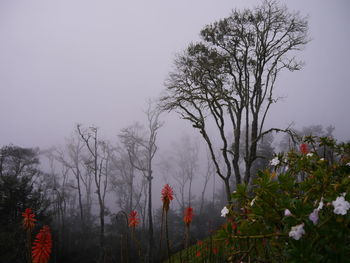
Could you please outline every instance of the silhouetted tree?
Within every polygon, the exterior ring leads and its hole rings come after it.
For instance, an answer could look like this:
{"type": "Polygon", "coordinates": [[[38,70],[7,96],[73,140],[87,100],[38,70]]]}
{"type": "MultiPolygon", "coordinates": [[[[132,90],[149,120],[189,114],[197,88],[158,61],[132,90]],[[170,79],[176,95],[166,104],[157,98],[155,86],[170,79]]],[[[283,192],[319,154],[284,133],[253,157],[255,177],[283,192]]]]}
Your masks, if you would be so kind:
{"type": "Polygon", "coordinates": [[[50,203],[42,187],[40,177],[46,176],[39,168],[39,149],[27,148],[23,148],[11,145],[0,148],[0,253],[2,262],[25,262],[25,250],[24,242],[25,238],[22,226],[22,214],[26,208],[31,208],[37,216],[40,221],[49,220],[48,214],[50,213],[50,203]]]}
{"type": "Polygon", "coordinates": [[[105,200],[110,173],[110,166],[112,149],[106,142],[98,138],[98,129],[95,127],[91,127],[83,131],[80,125],[77,125],[77,130],[89,153],[89,158],[86,162],[87,166],[93,174],[93,176],[96,188],[96,192],[98,199],[99,209],[100,231],[100,251],[99,262],[104,262],[105,254],[105,216],[107,209],[105,204],[105,200]]]}

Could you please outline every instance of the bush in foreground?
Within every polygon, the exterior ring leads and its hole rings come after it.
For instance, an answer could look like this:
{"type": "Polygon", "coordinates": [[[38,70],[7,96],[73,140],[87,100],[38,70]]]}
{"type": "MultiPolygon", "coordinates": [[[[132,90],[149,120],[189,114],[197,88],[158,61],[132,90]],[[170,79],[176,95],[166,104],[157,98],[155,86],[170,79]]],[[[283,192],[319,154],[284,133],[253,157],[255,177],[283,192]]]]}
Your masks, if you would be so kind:
{"type": "Polygon", "coordinates": [[[232,204],[226,206],[222,211],[222,216],[227,217],[227,222],[219,232],[217,239],[225,244],[227,256],[230,262],[347,262],[350,252],[350,192],[350,143],[337,144],[332,138],[317,138],[310,136],[305,138],[299,150],[293,150],[286,154],[280,154],[270,161],[271,169],[259,172],[252,189],[242,184],[232,195],[232,204]]]}

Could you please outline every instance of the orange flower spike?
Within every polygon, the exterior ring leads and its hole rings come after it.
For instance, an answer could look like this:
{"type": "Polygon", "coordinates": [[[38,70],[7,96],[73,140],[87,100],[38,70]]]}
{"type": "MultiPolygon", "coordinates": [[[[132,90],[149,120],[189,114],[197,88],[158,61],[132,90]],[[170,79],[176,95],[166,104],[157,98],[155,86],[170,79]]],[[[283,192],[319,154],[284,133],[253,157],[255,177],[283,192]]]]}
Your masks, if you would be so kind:
{"type": "Polygon", "coordinates": [[[50,229],[47,225],[44,225],[43,227],[37,235],[32,248],[32,259],[33,263],[47,263],[49,260],[52,248],[52,240],[51,236],[50,229]]]}
{"type": "Polygon", "coordinates": [[[129,226],[130,227],[134,228],[139,224],[139,220],[137,216],[137,212],[134,210],[130,212],[128,220],[129,226]]]}
{"type": "Polygon", "coordinates": [[[168,211],[171,199],[172,201],[173,199],[173,190],[167,183],[163,188],[161,193],[163,205],[163,209],[166,211],[168,211]]]}
{"type": "Polygon", "coordinates": [[[185,219],[183,219],[186,225],[190,225],[191,221],[192,223],[193,213],[193,209],[192,207],[188,207],[185,209],[184,218],[185,219]]]}
{"type": "Polygon", "coordinates": [[[35,223],[37,220],[35,219],[35,215],[30,208],[26,208],[24,213],[22,213],[23,219],[23,225],[24,229],[29,230],[31,231],[34,227],[35,223]]]}

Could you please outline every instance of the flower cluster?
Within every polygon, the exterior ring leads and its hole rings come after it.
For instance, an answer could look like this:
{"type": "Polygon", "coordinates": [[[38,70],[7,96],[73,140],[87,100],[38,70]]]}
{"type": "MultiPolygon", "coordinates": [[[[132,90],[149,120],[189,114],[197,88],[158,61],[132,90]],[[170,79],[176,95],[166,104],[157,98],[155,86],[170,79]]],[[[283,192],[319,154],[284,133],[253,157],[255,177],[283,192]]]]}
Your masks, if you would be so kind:
{"type": "Polygon", "coordinates": [[[23,214],[22,212],[23,220],[23,225],[24,229],[31,231],[34,227],[35,223],[37,220],[35,219],[35,215],[30,208],[26,208],[25,212],[23,214]]]}
{"type": "Polygon", "coordinates": [[[44,225],[42,229],[40,231],[36,236],[32,250],[32,257],[33,263],[47,263],[49,259],[51,253],[52,245],[52,240],[50,230],[48,226],[44,225]]]}
{"type": "Polygon", "coordinates": [[[130,212],[128,219],[128,223],[129,227],[134,228],[139,224],[139,220],[137,216],[137,212],[134,210],[130,212]]]}

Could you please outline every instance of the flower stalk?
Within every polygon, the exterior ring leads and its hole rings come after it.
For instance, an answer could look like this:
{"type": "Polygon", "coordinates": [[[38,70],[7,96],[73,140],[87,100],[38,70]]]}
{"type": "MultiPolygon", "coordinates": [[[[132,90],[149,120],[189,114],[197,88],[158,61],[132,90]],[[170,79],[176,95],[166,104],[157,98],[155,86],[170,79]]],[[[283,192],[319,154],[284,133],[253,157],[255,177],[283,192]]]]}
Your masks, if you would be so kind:
{"type": "Polygon", "coordinates": [[[35,215],[30,208],[26,208],[24,213],[22,213],[23,219],[23,227],[26,231],[26,239],[27,253],[27,257],[28,263],[32,263],[32,259],[31,242],[32,244],[31,239],[32,231],[35,225],[35,223],[37,220],[35,219],[35,215]]]}
{"type": "Polygon", "coordinates": [[[183,218],[185,225],[185,238],[184,243],[185,249],[187,249],[187,261],[189,256],[188,253],[189,253],[188,251],[189,239],[190,229],[190,225],[192,221],[193,217],[193,208],[191,207],[187,207],[184,212],[184,218],[183,218]]]}
{"type": "Polygon", "coordinates": [[[135,243],[137,248],[139,258],[141,261],[141,252],[140,245],[135,235],[135,229],[139,223],[139,219],[137,213],[138,212],[134,210],[132,211],[131,211],[128,217],[128,226],[131,228],[132,232],[131,237],[132,235],[132,239],[135,243]]]}
{"type": "Polygon", "coordinates": [[[167,183],[163,188],[161,194],[161,198],[163,203],[162,214],[161,224],[160,243],[160,249],[161,251],[162,242],[163,226],[164,216],[165,218],[165,230],[167,249],[167,255],[170,260],[170,244],[169,240],[168,221],[168,212],[170,205],[170,203],[173,199],[173,190],[167,183]]]}

